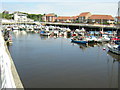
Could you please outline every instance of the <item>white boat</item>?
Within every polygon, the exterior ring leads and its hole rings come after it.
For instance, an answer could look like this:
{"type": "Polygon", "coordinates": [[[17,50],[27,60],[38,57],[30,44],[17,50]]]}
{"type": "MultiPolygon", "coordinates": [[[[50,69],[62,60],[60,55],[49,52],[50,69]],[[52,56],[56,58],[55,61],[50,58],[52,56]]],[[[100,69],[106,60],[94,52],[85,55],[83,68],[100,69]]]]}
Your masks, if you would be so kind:
{"type": "Polygon", "coordinates": [[[57,30],[52,31],[55,33],[53,34],[58,36],[59,35],[59,31],[57,30]]]}
{"type": "Polygon", "coordinates": [[[97,42],[99,40],[94,36],[89,36],[85,38],[87,39],[86,40],[89,42],[97,42]]]}
{"type": "Polygon", "coordinates": [[[12,29],[10,26],[6,28],[7,31],[11,31],[12,29]]]}
{"type": "Polygon", "coordinates": [[[19,27],[18,26],[14,26],[13,25],[12,30],[19,30],[19,27]]]}
{"type": "Polygon", "coordinates": [[[111,45],[109,44],[107,45],[109,50],[110,51],[116,54],[120,54],[120,45],[111,45]]]}
{"type": "Polygon", "coordinates": [[[98,38],[97,42],[106,42],[110,41],[110,37],[109,39],[108,35],[102,35],[102,37],[100,38],[98,38]]]}

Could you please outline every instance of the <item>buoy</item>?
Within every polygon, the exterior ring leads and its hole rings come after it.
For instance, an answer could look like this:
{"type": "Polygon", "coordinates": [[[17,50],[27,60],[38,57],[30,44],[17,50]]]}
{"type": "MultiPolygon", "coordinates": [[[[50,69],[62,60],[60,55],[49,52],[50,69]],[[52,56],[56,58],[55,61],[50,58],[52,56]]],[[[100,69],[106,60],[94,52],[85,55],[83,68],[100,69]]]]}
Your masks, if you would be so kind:
{"type": "Polygon", "coordinates": [[[103,48],[103,50],[106,50],[106,48],[103,48]]]}

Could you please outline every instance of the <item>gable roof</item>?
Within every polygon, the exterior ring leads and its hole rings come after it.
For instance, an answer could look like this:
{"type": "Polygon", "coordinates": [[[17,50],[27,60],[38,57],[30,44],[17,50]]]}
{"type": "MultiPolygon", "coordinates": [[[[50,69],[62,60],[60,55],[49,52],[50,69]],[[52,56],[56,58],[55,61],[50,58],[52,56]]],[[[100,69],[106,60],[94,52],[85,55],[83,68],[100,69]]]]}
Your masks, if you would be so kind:
{"type": "Polygon", "coordinates": [[[78,16],[80,17],[85,16],[91,12],[85,12],[83,13],[82,13],[78,16]]]}
{"type": "Polygon", "coordinates": [[[77,16],[72,16],[71,19],[77,19],[79,17],[77,16]]]}
{"type": "Polygon", "coordinates": [[[99,19],[110,20],[114,20],[114,18],[110,15],[92,15],[92,17],[91,15],[89,19],[99,19]]]}
{"type": "Polygon", "coordinates": [[[51,14],[47,14],[44,16],[55,16],[55,14],[53,13],[49,13],[51,14]]]}

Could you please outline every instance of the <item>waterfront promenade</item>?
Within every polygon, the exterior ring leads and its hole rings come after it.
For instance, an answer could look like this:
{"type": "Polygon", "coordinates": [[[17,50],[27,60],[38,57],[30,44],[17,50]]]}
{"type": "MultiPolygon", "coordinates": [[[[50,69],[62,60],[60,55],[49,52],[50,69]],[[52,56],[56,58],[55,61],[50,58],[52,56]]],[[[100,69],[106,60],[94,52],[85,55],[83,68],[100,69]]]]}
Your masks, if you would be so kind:
{"type": "Polygon", "coordinates": [[[0,65],[1,73],[0,74],[1,74],[0,89],[11,88],[15,88],[13,89],[18,88],[23,88],[23,86],[18,74],[16,68],[9,52],[5,41],[4,40],[1,30],[0,31],[0,52],[1,50],[0,55],[0,65]]]}
{"type": "Polygon", "coordinates": [[[76,23],[66,23],[52,22],[40,22],[41,24],[50,25],[59,25],[72,26],[80,26],[85,27],[83,26],[92,27],[97,27],[102,28],[100,27],[107,28],[117,28],[115,29],[119,28],[114,25],[115,24],[111,25],[106,25],[94,24],[90,24],[76,23]]]}

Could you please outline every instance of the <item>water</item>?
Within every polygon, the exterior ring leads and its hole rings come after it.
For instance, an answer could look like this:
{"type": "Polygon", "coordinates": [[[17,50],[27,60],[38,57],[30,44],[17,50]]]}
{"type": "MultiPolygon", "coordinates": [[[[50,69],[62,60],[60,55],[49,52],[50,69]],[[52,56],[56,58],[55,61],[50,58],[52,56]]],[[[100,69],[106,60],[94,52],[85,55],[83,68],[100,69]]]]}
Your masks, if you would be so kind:
{"type": "Polygon", "coordinates": [[[118,88],[118,62],[113,60],[115,60],[117,56],[116,56],[108,51],[106,44],[100,44],[92,45],[87,47],[83,45],[80,45],[72,43],[71,42],[70,38],[61,37],[57,38],[51,37],[41,37],[39,34],[35,33],[23,33],[21,32],[17,34],[14,33],[12,34],[13,38],[13,45],[8,47],[10,48],[9,49],[21,79],[23,84],[25,88],[118,88]],[[106,47],[106,50],[103,50],[104,47],[106,47]]]}

